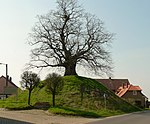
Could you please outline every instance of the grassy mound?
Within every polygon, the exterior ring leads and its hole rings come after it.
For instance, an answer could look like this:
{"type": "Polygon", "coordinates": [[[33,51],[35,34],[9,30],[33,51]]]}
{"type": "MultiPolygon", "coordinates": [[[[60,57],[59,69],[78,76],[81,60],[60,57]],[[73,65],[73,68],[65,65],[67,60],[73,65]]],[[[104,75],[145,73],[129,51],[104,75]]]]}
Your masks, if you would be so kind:
{"type": "Polygon", "coordinates": [[[65,84],[63,89],[59,96],[57,98],[57,104],[60,106],[75,108],[78,108],[86,110],[95,110],[95,111],[104,109],[105,108],[109,110],[118,110],[124,112],[129,112],[136,111],[138,108],[132,105],[121,99],[112,92],[105,87],[101,84],[95,80],[83,77],[75,76],[66,76],[64,77],[65,81],[65,84]],[[106,99],[105,101],[104,95],[105,93],[106,99]]]}
{"type": "MultiPolygon", "coordinates": [[[[107,116],[114,115],[122,113],[126,113],[135,111],[139,111],[139,108],[136,107],[132,105],[121,99],[101,84],[98,82],[92,79],[87,78],[78,76],[65,76],[64,79],[64,86],[62,90],[56,97],[56,103],[57,107],[50,107],[49,111],[56,114],[62,114],[77,115],[84,116],[82,115],[95,117],[102,116],[107,116]],[[104,93],[106,97],[105,99],[104,97],[104,93]]],[[[3,107],[11,109],[28,109],[30,108],[27,104],[28,91],[22,91],[20,89],[17,96],[13,96],[9,98],[6,100],[1,100],[0,103],[0,107],[3,107]]],[[[39,87],[38,87],[33,90],[31,97],[31,101],[32,105],[33,105],[38,102],[49,102],[51,106],[52,104],[52,96],[45,91],[45,88],[42,81],[39,87]]]]}

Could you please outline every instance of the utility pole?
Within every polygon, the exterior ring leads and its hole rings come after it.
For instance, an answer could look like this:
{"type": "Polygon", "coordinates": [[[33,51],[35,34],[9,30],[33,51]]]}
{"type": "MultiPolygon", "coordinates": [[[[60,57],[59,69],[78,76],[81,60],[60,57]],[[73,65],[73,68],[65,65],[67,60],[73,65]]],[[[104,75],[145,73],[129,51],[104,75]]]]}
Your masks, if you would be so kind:
{"type": "MultiPolygon", "coordinates": [[[[2,63],[0,63],[1,64],[6,66],[6,79],[5,77],[6,81],[6,88],[8,85],[8,64],[2,63]]],[[[8,97],[6,93],[6,99],[8,97]]]]}
{"type": "Polygon", "coordinates": [[[8,64],[6,64],[6,88],[8,85],[8,64]]]}

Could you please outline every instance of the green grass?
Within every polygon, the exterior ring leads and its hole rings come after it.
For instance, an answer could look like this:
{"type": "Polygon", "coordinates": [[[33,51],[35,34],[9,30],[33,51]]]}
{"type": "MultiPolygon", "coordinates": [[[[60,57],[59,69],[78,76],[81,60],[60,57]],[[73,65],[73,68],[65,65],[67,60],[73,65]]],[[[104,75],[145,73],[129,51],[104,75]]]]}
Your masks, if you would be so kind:
{"type": "Polygon", "coordinates": [[[77,116],[90,117],[97,117],[95,118],[100,117],[100,115],[96,113],[95,112],[82,110],[69,108],[65,107],[51,107],[50,109],[49,107],[49,112],[54,114],[67,115],[77,116]]]}
{"type": "MultiPolygon", "coordinates": [[[[121,99],[101,84],[96,81],[92,79],[76,76],[65,76],[64,79],[64,86],[61,92],[58,93],[56,97],[56,103],[57,107],[51,107],[49,108],[49,112],[51,112],[55,114],[70,115],[78,116],[95,117],[102,117],[116,115],[130,112],[139,111],[140,109],[132,105],[121,99]],[[107,94],[106,105],[106,110],[105,107],[105,102],[103,96],[104,93],[107,94]],[[82,91],[83,93],[80,92],[82,91]]],[[[0,100],[0,107],[12,109],[30,109],[31,107],[32,106],[28,106],[27,101],[28,95],[28,91],[25,91],[19,90],[17,96],[12,96],[5,100],[0,100]]],[[[31,97],[31,104],[33,107],[36,102],[49,102],[51,106],[52,104],[52,98],[51,94],[47,93],[43,84],[43,80],[39,87],[38,87],[33,90],[31,97]]]]}
{"type": "Polygon", "coordinates": [[[117,115],[124,114],[124,112],[120,111],[115,111],[111,110],[103,109],[100,111],[91,111],[83,110],[75,109],[64,107],[52,107],[47,110],[51,113],[55,114],[66,115],[79,116],[86,117],[90,117],[94,118],[92,117],[96,118],[101,117],[105,117],[117,115]]]}

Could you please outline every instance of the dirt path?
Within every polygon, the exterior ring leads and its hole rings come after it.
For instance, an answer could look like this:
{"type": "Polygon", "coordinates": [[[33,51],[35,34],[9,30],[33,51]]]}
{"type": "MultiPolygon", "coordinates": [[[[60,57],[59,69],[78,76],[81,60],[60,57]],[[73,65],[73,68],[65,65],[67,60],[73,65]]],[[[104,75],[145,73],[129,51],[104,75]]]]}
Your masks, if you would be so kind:
{"type": "Polygon", "coordinates": [[[28,110],[12,111],[4,110],[0,110],[0,117],[12,119],[22,121],[28,122],[36,124],[83,124],[96,120],[96,119],[89,118],[77,117],[72,117],[56,115],[52,115],[48,114],[49,113],[43,110],[28,110]]]}

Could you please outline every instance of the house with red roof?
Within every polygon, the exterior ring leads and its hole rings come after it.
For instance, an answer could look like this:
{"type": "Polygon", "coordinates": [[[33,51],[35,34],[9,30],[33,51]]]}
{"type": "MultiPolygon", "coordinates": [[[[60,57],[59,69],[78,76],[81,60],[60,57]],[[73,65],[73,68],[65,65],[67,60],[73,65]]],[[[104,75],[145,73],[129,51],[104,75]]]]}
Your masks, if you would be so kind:
{"type": "Polygon", "coordinates": [[[147,107],[148,99],[142,92],[142,90],[139,86],[135,86],[131,84],[130,83],[128,79],[114,79],[111,78],[107,79],[95,79],[102,84],[110,90],[112,91],[118,96],[135,105],[141,107],[147,107]]]}
{"type": "Polygon", "coordinates": [[[6,77],[2,76],[0,78],[0,99],[3,99],[9,96],[17,93],[17,91],[18,87],[12,82],[12,78],[11,77],[9,78],[8,76],[6,80],[6,77]]]}
{"type": "Polygon", "coordinates": [[[142,92],[142,89],[138,86],[134,86],[130,84],[128,85],[124,85],[118,88],[117,93],[116,91],[116,95],[118,95],[120,97],[133,104],[140,107],[147,107],[148,99],[142,92]]]}

